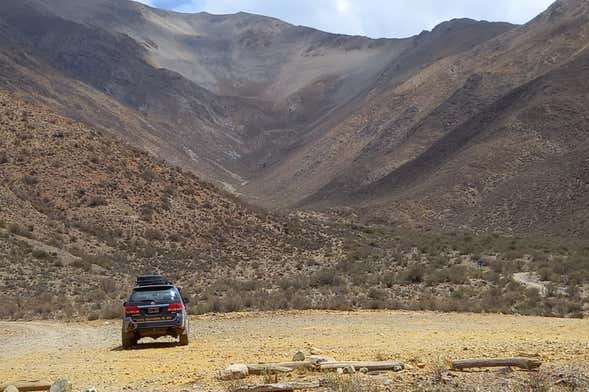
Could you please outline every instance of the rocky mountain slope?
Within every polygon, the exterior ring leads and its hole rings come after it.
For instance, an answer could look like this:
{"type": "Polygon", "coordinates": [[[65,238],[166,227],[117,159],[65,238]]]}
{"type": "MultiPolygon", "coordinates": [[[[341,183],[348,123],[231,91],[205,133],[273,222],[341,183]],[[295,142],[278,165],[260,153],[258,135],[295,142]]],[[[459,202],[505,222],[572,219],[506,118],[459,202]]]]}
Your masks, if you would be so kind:
{"type": "Polygon", "coordinates": [[[400,228],[362,226],[343,220],[334,222],[317,213],[271,214],[243,205],[239,200],[198,179],[193,174],[170,166],[104,132],[58,115],[35,103],[28,103],[11,94],[0,92],[0,297],[0,318],[115,318],[120,316],[121,305],[135,274],[161,272],[180,284],[192,299],[192,312],[227,312],[245,309],[319,309],[394,308],[537,314],[581,317],[589,307],[587,251],[583,241],[502,237],[498,235],[474,236],[468,233],[420,233],[400,228]]]}
{"type": "MultiPolygon", "coordinates": [[[[584,214],[586,179],[583,169],[586,155],[583,151],[586,101],[581,72],[587,34],[588,3],[580,1],[560,1],[527,25],[513,29],[469,50],[442,58],[414,74],[394,79],[381,88],[372,90],[367,101],[320,137],[288,157],[288,163],[280,166],[261,181],[268,194],[280,194],[282,202],[293,201],[324,183],[318,192],[298,204],[309,206],[335,206],[344,204],[366,206],[361,213],[391,222],[433,225],[440,227],[463,227],[510,232],[543,232],[586,237],[587,231],[584,214]],[[508,137],[481,145],[465,154],[465,146],[475,145],[474,138],[489,121],[493,129],[511,127],[508,137]],[[543,87],[533,90],[534,100],[522,91],[538,77],[544,78],[543,87]],[[449,151],[464,156],[459,164],[443,165],[449,151]]],[[[456,31],[455,22],[434,29],[456,31]]]]}
{"type": "Polygon", "coordinates": [[[305,153],[294,165],[302,164],[315,154],[325,156],[327,148],[335,159],[318,161],[306,175],[328,182],[304,203],[328,206],[348,203],[371,207],[364,211],[389,220],[488,230],[564,233],[584,237],[588,234],[583,206],[587,204],[585,162],[587,88],[582,75],[586,57],[586,44],[589,31],[589,7],[585,1],[557,1],[544,13],[526,25],[516,28],[458,56],[443,59],[402,84],[379,95],[305,153]],[[342,153],[356,147],[357,153],[351,161],[342,153]],[[330,170],[335,178],[328,181],[326,173],[330,170]]]}
{"type": "MultiPolygon", "coordinates": [[[[379,40],[330,34],[264,17],[242,13],[234,15],[182,14],[153,9],[134,2],[109,0],[89,1],[7,0],[0,5],[3,44],[0,79],[8,87],[56,107],[64,113],[122,136],[128,141],[171,162],[188,168],[211,180],[219,181],[243,196],[264,205],[293,203],[317,188],[317,182],[294,179],[302,191],[284,198],[278,184],[271,180],[277,170],[298,170],[291,162],[290,156],[312,144],[356,109],[363,107],[370,92],[398,83],[435,61],[469,49],[512,28],[509,24],[456,20],[412,38],[400,40],[379,40]]],[[[293,180],[287,172],[280,181],[293,180]]]]}
{"type": "MultiPolygon", "coordinates": [[[[203,182],[190,173],[166,165],[106,134],[52,113],[47,109],[26,103],[6,93],[0,93],[0,295],[21,296],[18,307],[50,312],[55,301],[66,301],[56,307],[62,311],[89,312],[87,306],[105,304],[106,295],[120,295],[131,276],[143,272],[160,271],[191,286],[204,288],[216,277],[227,279],[247,279],[264,270],[264,279],[275,279],[291,269],[283,260],[322,259],[324,254],[337,249],[337,243],[317,225],[291,217],[283,217],[248,208],[232,197],[203,182]]],[[[117,308],[120,298],[115,297],[117,308]]]]}
{"type": "Polygon", "coordinates": [[[559,0],[545,12],[524,26],[456,19],[412,38],[375,40],[326,33],[261,16],[242,13],[233,15],[183,14],[150,8],[134,2],[109,0],[89,1],[6,0],[2,4],[0,79],[5,87],[51,106],[65,114],[108,131],[172,163],[188,169],[259,205],[274,207],[302,206],[316,208],[348,206],[361,209],[363,215],[406,225],[510,232],[585,235],[588,231],[584,212],[586,180],[582,171],[585,112],[584,80],[574,72],[581,71],[589,29],[587,3],[579,0],[559,0]]]}

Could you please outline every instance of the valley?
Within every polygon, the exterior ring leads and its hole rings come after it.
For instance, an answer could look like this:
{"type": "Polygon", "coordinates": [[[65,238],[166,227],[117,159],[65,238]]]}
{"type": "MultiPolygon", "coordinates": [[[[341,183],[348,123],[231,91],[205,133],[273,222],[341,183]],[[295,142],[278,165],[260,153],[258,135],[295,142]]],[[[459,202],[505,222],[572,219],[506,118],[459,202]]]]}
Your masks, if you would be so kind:
{"type": "Polygon", "coordinates": [[[136,274],[160,272],[182,285],[193,301],[191,311],[195,313],[290,309],[390,309],[497,312],[566,317],[584,317],[588,304],[587,249],[583,240],[537,236],[506,236],[499,233],[476,234],[466,231],[426,231],[396,226],[362,224],[361,216],[335,216],[313,211],[270,212],[250,206],[179,168],[174,168],[113,137],[8,94],[0,94],[0,110],[3,153],[0,165],[3,183],[0,194],[0,298],[8,304],[0,310],[3,319],[78,319],[119,318],[121,304],[136,274]],[[521,274],[535,274],[550,290],[539,291],[514,281],[521,274]],[[16,294],[17,302],[9,300],[16,294]]]}
{"type": "Polygon", "coordinates": [[[155,269],[182,283],[196,300],[192,312],[292,309],[354,309],[358,308],[498,312],[582,318],[588,311],[587,245],[589,167],[587,149],[587,3],[579,0],[561,0],[524,26],[459,19],[442,23],[431,31],[405,39],[372,39],[331,34],[257,15],[178,14],[126,1],[80,1],[6,0],[1,3],[0,44],[0,197],[0,294],[4,299],[17,292],[23,299],[1,310],[2,317],[75,319],[116,317],[128,282],[141,272],[155,269]],[[520,276],[536,276],[534,285],[516,280],[520,276]]]}
{"type": "Polygon", "coordinates": [[[412,37],[379,39],[330,33],[247,12],[224,15],[167,11],[128,0],[1,0],[0,5],[0,305],[0,381],[67,377],[77,390],[95,385],[98,391],[239,391],[246,381],[221,381],[218,373],[231,363],[288,361],[296,351],[319,347],[322,353],[343,360],[402,360],[406,369],[397,373],[320,374],[298,370],[274,377],[256,375],[246,382],[322,380],[321,390],[343,392],[376,391],[585,391],[589,386],[589,82],[589,1],[559,0],[524,25],[454,18],[412,37]],[[181,347],[165,341],[121,349],[120,317],[136,275],[161,274],[181,288],[182,303],[171,303],[191,315],[190,345],[181,347]],[[454,371],[448,366],[453,359],[521,356],[543,361],[539,371],[495,370],[454,371]]]}

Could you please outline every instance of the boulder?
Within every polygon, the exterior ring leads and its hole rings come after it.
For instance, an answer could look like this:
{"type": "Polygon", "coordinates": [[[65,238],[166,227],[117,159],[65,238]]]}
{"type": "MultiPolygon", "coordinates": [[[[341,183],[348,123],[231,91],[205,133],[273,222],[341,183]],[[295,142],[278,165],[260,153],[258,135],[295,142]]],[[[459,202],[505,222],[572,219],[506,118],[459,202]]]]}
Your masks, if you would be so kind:
{"type": "Polygon", "coordinates": [[[62,379],[60,379],[53,384],[49,390],[49,392],[71,392],[72,388],[71,384],[66,380],[62,379]]]}
{"type": "Polygon", "coordinates": [[[13,385],[10,385],[6,387],[3,391],[4,392],[19,392],[18,388],[13,385]]]}
{"type": "Polygon", "coordinates": [[[297,362],[304,361],[306,356],[304,352],[300,350],[296,352],[291,360],[297,362]]]}
{"type": "Polygon", "coordinates": [[[340,368],[337,368],[337,374],[343,375],[341,374],[353,374],[356,372],[354,366],[351,365],[340,368]]]}
{"type": "Polygon", "coordinates": [[[344,368],[344,373],[347,374],[354,374],[356,371],[354,366],[351,365],[344,368]]]}

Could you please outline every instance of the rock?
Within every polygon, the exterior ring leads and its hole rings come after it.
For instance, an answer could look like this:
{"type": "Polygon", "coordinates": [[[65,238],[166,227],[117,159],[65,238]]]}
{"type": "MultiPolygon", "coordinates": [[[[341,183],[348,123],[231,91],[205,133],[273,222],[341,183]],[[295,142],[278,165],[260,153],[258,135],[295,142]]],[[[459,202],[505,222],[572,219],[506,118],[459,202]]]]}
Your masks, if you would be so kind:
{"type": "Polygon", "coordinates": [[[330,362],[334,362],[337,361],[333,358],[328,356],[318,355],[312,355],[307,358],[310,362],[317,363],[330,362]]]}
{"type": "Polygon", "coordinates": [[[97,389],[94,387],[88,387],[84,389],[83,388],[82,392],[97,392],[97,389]]]}
{"type": "Polygon", "coordinates": [[[249,376],[249,371],[247,366],[242,364],[235,364],[229,366],[221,373],[219,378],[225,381],[243,379],[249,376]]]}
{"type": "Polygon", "coordinates": [[[354,367],[355,366],[349,365],[351,366],[347,366],[344,368],[343,369],[344,374],[354,374],[356,371],[354,367]]]}
{"type": "Polygon", "coordinates": [[[304,361],[306,356],[305,357],[305,353],[303,351],[299,350],[294,355],[292,359],[292,361],[301,362],[299,361],[304,361]]]}
{"type": "Polygon", "coordinates": [[[63,379],[60,379],[53,384],[49,390],[49,392],[70,392],[72,389],[72,387],[68,381],[63,379]]]}
{"type": "Polygon", "coordinates": [[[393,384],[393,381],[389,379],[385,380],[383,382],[384,387],[385,386],[389,386],[393,384]]]}
{"type": "Polygon", "coordinates": [[[344,369],[342,368],[337,368],[336,372],[337,372],[338,375],[343,375],[344,373],[344,369]]]}
{"type": "Polygon", "coordinates": [[[408,370],[413,370],[414,368],[413,366],[409,364],[405,364],[405,369],[408,370]]]}
{"type": "Polygon", "coordinates": [[[364,367],[360,369],[359,368],[359,372],[365,374],[366,374],[370,371],[365,367],[364,367]]]}
{"type": "Polygon", "coordinates": [[[3,391],[4,392],[19,392],[18,388],[14,387],[16,386],[10,385],[6,387],[3,391]]]}
{"type": "Polygon", "coordinates": [[[426,365],[424,363],[420,362],[419,361],[416,365],[417,367],[421,369],[425,368],[426,365]]]}

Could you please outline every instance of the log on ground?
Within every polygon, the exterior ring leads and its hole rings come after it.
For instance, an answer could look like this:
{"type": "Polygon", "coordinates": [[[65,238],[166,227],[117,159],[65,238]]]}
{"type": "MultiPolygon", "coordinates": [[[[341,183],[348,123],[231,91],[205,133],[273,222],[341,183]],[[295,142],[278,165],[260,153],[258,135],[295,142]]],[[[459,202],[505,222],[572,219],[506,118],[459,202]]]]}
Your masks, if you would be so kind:
{"type": "Polygon", "coordinates": [[[264,384],[255,385],[240,387],[234,390],[234,392],[285,392],[299,390],[313,389],[322,387],[322,383],[318,381],[314,382],[292,382],[286,383],[264,384]]]}
{"type": "Polygon", "coordinates": [[[248,364],[246,365],[250,374],[255,375],[260,375],[275,374],[286,373],[299,368],[304,368],[313,369],[317,368],[316,364],[310,361],[298,361],[294,362],[275,363],[259,364],[248,364]]]}
{"type": "Polygon", "coordinates": [[[377,361],[379,362],[371,361],[339,361],[335,362],[325,362],[319,363],[320,370],[325,371],[335,371],[340,368],[343,369],[351,367],[355,369],[360,369],[364,368],[368,371],[400,371],[404,369],[403,363],[396,361],[377,361]]]}
{"type": "Polygon", "coordinates": [[[461,370],[471,368],[503,367],[515,367],[527,370],[535,369],[541,366],[542,362],[536,359],[524,358],[480,358],[478,359],[469,359],[453,361],[452,364],[452,369],[461,370]]]}
{"type": "Polygon", "coordinates": [[[20,380],[22,381],[16,381],[5,384],[0,385],[0,390],[4,391],[3,390],[9,386],[13,386],[17,388],[19,392],[24,392],[45,391],[49,391],[52,385],[50,382],[37,380],[31,381],[20,380]]]}

